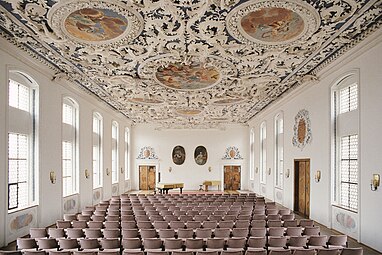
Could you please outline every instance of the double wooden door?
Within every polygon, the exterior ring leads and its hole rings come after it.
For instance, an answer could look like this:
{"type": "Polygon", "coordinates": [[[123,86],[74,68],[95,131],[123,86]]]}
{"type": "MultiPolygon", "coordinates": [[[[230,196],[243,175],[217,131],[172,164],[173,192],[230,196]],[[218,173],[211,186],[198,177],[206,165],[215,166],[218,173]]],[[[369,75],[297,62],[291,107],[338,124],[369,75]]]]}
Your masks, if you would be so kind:
{"type": "Polygon", "coordinates": [[[304,159],[302,160],[295,160],[295,189],[294,210],[303,216],[309,218],[310,210],[310,159],[304,159]]]}
{"type": "Polygon", "coordinates": [[[156,167],[151,165],[140,165],[139,168],[139,189],[142,190],[154,190],[155,188],[156,178],[155,173],[156,175],[156,167]]]}
{"type": "Polygon", "coordinates": [[[233,165],[228,165],[224,166],[224,189],[227,190],[240,190],[241,174],[241,166],[233,165]]]}

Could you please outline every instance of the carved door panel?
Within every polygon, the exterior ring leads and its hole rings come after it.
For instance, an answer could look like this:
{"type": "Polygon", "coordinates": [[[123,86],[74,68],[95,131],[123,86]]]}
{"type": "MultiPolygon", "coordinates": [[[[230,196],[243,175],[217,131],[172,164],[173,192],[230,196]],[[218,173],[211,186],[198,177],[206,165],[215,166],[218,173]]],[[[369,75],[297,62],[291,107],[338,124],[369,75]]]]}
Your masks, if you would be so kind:
{"type": "Polygon", "coordinates": [[[142,190],[154,190],[155,188],[155,166],[140,165],[139,168],[139,189],[142,190]]]}
{"type": "Polygon", "coordinates": [[[155,182],[156,184],[155,177],[155,167],[151,167],[153,166],[149,167],[148,174],[148,190],[154,190],[155,188],[155,182]]]}
{"type": "Polygon", "coordinates": [[[240,189],[241,175],[241,167],[239,166],[224,166],[224,189],[227,190],[238,190],[240,189]]]}
{"type": "Polygon", "coordinates": [[[310,160],[295,160],[295,203],[294,210],[300,213],[302,216],[309,217],[310,209],[310,160]]]}

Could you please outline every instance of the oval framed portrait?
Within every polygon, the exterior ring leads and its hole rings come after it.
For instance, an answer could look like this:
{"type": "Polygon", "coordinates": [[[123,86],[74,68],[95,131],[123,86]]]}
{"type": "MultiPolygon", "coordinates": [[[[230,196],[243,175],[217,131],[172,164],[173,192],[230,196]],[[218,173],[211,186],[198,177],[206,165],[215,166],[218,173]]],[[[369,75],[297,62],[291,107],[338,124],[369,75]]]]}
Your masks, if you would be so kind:
{"type": "Polygon", "coordinates": [[[208,156],[206,148],[203,146],[197,146],[194,153],[194,159],[197,165],[203,165],[207,162],[208,156]]]}
{"type": "Polygon", "coordinates": [[[183,147],[179,145],[173,148],[172,155],[172,159],[174,163],[174,164],[178,165],[182,165],[184,163],[186,155],[184,147],[183,147]]]}

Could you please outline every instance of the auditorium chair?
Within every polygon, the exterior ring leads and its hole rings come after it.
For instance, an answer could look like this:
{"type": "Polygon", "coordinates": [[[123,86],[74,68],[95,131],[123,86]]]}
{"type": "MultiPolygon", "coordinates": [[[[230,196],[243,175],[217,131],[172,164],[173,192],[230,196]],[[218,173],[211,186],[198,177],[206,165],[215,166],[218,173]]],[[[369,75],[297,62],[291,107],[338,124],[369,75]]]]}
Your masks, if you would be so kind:
{"type": "Polygon", "coordinates": [[[229,238],[226,243],[226,249],[229,251],[244,251],[245,247],[246,249],[247,238],[245,237],[231,237],[233,238],[229,238]]]}
{"type": "Polygon", "coordinates": [[[359,248],[343,248],[341,252],[341,255],[363,255],[363,248],[361,247],[357,247],[359,248]]]}
{"type": "Polygon", "coordinates": [[[222,238],[218,238],[214,237],[216,238],[207,238],[206,241],[206,251],[222,251],[225,247],[225,240],[222,238]]]}
{"type": "Polygon", "coordinates": [[[247,241],[247,250],[255,251],[264,250],[266,246],[267,242],[267,240],[265,236],[261,237],[249,237],[247,241]]]}

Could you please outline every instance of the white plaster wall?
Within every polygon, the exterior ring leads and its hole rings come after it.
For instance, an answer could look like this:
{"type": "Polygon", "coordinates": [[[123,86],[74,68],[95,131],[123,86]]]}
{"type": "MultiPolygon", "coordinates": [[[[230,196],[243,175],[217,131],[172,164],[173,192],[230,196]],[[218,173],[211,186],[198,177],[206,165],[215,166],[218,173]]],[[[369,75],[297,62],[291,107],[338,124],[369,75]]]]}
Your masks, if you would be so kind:
{"type": "MultiPolygon", "coordinates": [[[[381,189],[375,192],[370,191],[370,181],[373,173],[382,174],[381,166],[382,162],[382,138],[380,134],[382,127],[381,111],[382,107],[382,88],[381,84],[382,76],[381,68],[382,64],[382,42],[381,29],[374,35],[326,68],[318,74],[319,81],[309,83],[302,87],[296,89],[255,117],[249,122],[250,128],[254,127],[256,132],[255,167],[259,167],[259,128],[262,121],[267,121],[267,156],[273,152],[273,135],[273,124],[275,115],[280,111],[284,111],[284,169],[291,169],[291,175],[289,179],[284,178],[284,205],[293,209],[294,191],[294,180],[293,165],[294,159],[311,158],[311,183],[310,206],[310,217],[316,221],[329,227],[332,227],[331,190],[331,145],[330,141],[331,137],[331,87],[337,79],[347,72],[358,68],[360,75],[360,102],[359,106],[360,112],[360,132],[359,136],[360,148],[359,182],[360,190],[359,194],[360,206],[358,214],[359,220],[359,241],[377,250],[382,251],[381,235],[382,224],[380,213],[382,209],[381,189]],[[313,140],[302,150],[292,146],[294,118],[300,109],[305,109],[309,111],[313,140]],[[321,170],[321,181],[317,183],[313,180],[316,170],[321,170]],[[268,139],[272,137],[272,142],[268,139]]],[[[273,176],[268,176],[265,196],[273,199],[274,181],[273,176]]],[[[259,174],[255,174],[255,191],[261,193],[259,182],[259,174]]],[[[273,158],[267,157],[267,167],[274,169],[273,158]]]]}
{"type": "MultiPolygon", "coordinates": [[[[85,206],[93,203],[92,198],[93,189],[92,184],[92,117],[93,111],[99,112],[103,117],[103,165],[103,172],[108,167],[111,171],[111,123],[114,119],[119,123],[120,137],[120,150],[123,150],[123,130],[131,125],[129,120],[92,96],[79,89],[74,85],[64,80],[52,81],[53,72],[40,64],[39,62],[29,57],[2,39],[0,39],[0,119],[0,166],[2,170],[0,174],[0,203],[5,206],[0,207],[0,248],[10,240],[7,235],[8,231],[8,219],[12,218],[7,212],[7,176],[6,172],[7,166],[7,135],[8,131],[7,114],[7,103],[8,69],[15,69],[25,72],[33,78],[39,85],[39,96],[38,131],[39,135],[38,142],[39,157],[38,161],[39,179],[39,204],[37,208],[37,226],[44,227],[51,225],[58,219],[62,217],[63,211],[61,159],[61,127],[62,97],[68,96],[76,100],[79,105],[79,160],[80,180],[79,195],[77,203],[79,210],[85,206]],[[55,185],[51,183],[49,177],[49,171],[56,171],[57,181],[55,185]],[[86,179],[84,173],[85,169],[89,170],[91,174],[90,178],[86,179]]],[[[103,199],[111,198],[111,176],[104,175],[103,199]]],[[[124,167],[124,156],[120,156],[119,165],[124,167]]],[[[23,235],[22,231],[11,234],[13,236],[23,235]]],[[[120,177],[120,184],[124,185],[124,177],[120,177]]]]}
{"type": "Polygon", "coordinates": [[[223,180],[223,166],[225,163],[230,164],[242,164],[242,172],[241,179],[242,189],[248,189],[248,181],[249,177],[248,172],[249,165],[248,156],[248,142],[249,138],[247,130],[247,127],[239,126],[229,127],[225,130],[156,130],[148,125],[138,125],[133,127],[132,132],[132,165],[132,189],[139,189],[139,180],[138,165],[140,161],[137,157],[142,147],[147,146],[153,147],[159,158],[158,164],[161,175],[161,182],[183,182],[185,185],[184,190],[198,190],[200,185],[205,180],[223,180]],[[194,149],[201,144],[207,149],[208,157],[206,164],[201,166],[196,164],[194,160],[194,149]],[[175,165],[172,161],[172,149],[178,145],[184,146],[186,157],[184,164],[180,165],[175,165]],[[230,160],[229,162],[222,160],[226,149],[228,146],[237,146],[244,160],[230,160]],[[168,171],[169,167],[173,168],[171,172],[168,171]],[[211,172],[208,171],[208,167],[212,168],[211,172]]]}

